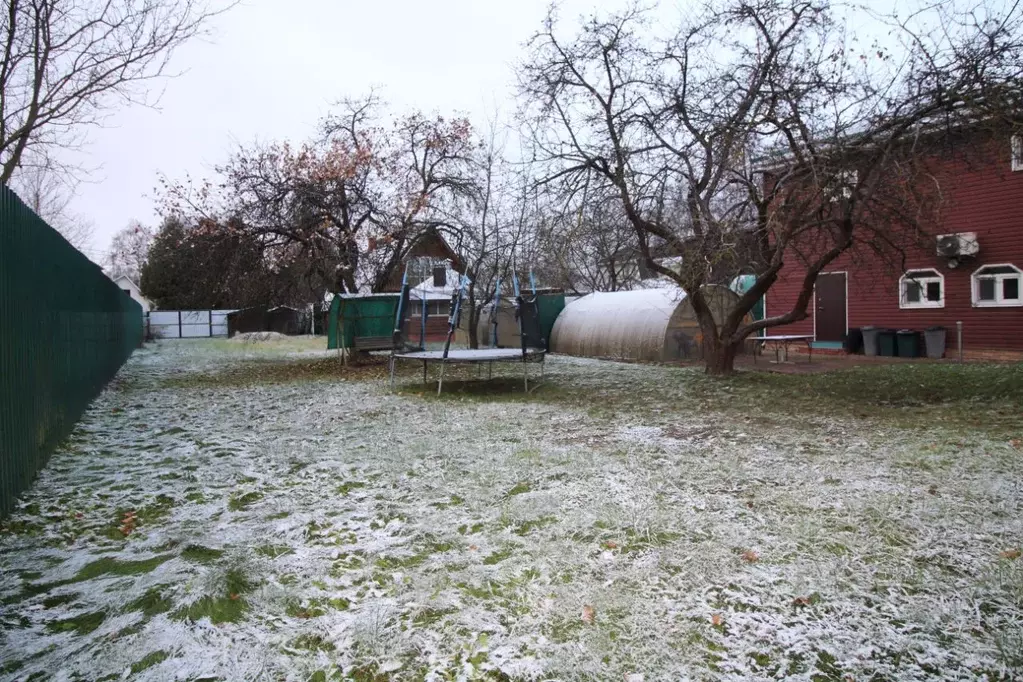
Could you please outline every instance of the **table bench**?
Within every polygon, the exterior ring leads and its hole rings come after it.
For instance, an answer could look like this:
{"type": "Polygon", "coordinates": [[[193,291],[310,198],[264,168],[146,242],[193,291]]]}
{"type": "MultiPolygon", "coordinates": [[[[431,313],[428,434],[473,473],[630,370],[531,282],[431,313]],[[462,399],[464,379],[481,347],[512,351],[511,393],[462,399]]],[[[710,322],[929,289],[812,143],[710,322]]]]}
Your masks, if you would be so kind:
{"type": "Polygon", "coordinates": [[[808,362],[812,364],[812,343],[815,338],[811,335],[780,335],[776,336],[754,337],[754,363],[756,363],[757,355],[763,353],[763,349],[770,344],[774,346],[776,358],[774,362],[779,363],[787,362],[789,344],[794,343],[805,342],[808,352],[808,362]]]}

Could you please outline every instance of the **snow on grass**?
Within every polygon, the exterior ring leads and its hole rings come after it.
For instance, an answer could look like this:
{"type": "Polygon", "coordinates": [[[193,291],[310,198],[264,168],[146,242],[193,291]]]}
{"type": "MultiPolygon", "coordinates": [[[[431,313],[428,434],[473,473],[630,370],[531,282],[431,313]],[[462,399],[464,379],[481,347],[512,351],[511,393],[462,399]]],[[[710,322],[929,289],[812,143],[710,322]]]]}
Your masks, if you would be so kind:
{"type": "MultiPolygon", "coordinates": [[[[88,412],[0,533],[0,679],[387,679],[714,679],[1011,679],[1023,663],[1023,580],[1020,452],[1003,432],[950,419],[935,425],[838,410],[833,402],[780,410],[757,379],[712,384],[692,370],[551,357],[544,385],[528,396],[521,394],[520,365],[497,366],[494,382],[475,383],[475,368],[455,368],[440,399],[410,366],[392,394],[378,364],[339,372],[331,355],[304,340],[279,343],[165,342],[137,353],[88,412]]],[[[970,406],[971,419],[1002,408],[978,402],[970,406]]]]}

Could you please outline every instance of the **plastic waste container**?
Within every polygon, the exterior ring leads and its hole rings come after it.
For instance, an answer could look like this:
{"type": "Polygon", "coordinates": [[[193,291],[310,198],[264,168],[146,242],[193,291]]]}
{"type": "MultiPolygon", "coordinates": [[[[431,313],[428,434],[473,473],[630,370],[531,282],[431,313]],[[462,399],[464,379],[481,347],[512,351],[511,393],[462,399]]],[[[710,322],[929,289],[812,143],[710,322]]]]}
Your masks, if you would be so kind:
{"type": "Polygon", "coordinates": [[[868,356],[875,356],[879,354],[878,339],[879,328],[872,326],[866,326],[861,328],[864,354],[868,356]]]}
{"type": "Polygon", "coordinates": [[[896,334],[896,348],[898,357],[907,358],[914,358],[920,356],[920,339],[919,332],[908,329],[901,329],[896,334]]]}
{"type": "Polygon", "coordinates": [[[864,337],[861,328],[851,328],[846,335],[843,346],[846,353],[853,354],[862,354],[864,351],[864,337]]]}
{"type": "Polygon", "coordinates": [[[877,331],[878,349],[878,355],[888,357],[897,357],[896,330],[892,329],[880,329],[877,331]]]}
{"type": "Polygon", "coordinates": [[[882,331],[877,327],[860,327],[859,330],[863,335],[863,355],[882,355],[878,344],[878,334],[882,331]]]}
{"type": "Polygon", "coordinates": [[[926,328],[924,335],[926,354],[927,358],[939,359],[943,357],[945,352],[947,332],[946,328],[939,326],[926,328]]]}

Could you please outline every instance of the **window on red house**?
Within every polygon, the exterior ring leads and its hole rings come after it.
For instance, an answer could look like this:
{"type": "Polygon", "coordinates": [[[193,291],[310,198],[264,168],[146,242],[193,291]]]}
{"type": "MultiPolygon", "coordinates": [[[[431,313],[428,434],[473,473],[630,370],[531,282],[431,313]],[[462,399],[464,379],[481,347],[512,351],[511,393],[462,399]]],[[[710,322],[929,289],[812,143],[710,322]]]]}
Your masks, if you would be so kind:
{"type": "Polygon", "coordinates": [[[973,287],[973,305],[980,307],[992,307],[1003,306],[1010,307],[1023,305],[1023,298],[1021,292],[1023,281],[1023,271],[1011,264],[983,266],[972,275],[973,287]]]}
{"type": "Polygon", "coordinates": [[[909,309],[916,308],[939,308],[944,306],[944,278],[938,271],[931,269],[907,271],[900,279],[900,307],[909,309]]]}

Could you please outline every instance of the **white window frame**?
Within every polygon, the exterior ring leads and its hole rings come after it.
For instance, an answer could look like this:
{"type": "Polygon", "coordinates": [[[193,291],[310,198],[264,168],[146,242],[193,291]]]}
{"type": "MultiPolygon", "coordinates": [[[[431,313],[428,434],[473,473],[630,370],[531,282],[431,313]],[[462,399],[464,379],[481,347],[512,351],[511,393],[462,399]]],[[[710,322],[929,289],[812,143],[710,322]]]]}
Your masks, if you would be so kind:
{"type": "Polygon", "coordinates": [[[1013,172],[1023,171],[1023,134],[1011,135],[1010,143],[1011,153],[1011,168],[1013,172]]]}
{"type": "Polygon", "coordinates": [[[1023,270],[1011,263],[989,263],[980,267],[971,275],[972,305],[976,307],[1023,307],[1023,270]],[[995,299],[991,301],[981,301],[980,296],[980,289],[979,284],[982,279],[993,279],[995,283],[995,299]],[[1019,287],[1020,299],[1003,299],[1003,282],[1007,279],[1016,279],[1019,287]],[[981,271],[990,268],[1009,267],[1016,271],[1010,274],[984,275],[981,271]]]}
{"type": "Polygon", "coordinates": [[[932,268],[918,268],[920,269],[907,270],[899,280],[899,308],[904,309],[928,309],[943,308],[945,301],[945,284],[943,275],[938,271],[932,268]],[[922,300],[917,302],[908,301],[906,285],[908,280],[917,283],[921,286],[922,294],[922,300]],[[926,288],[928,283],[939,282],[941,289],[939,301],[931,301],[926,299],[926,288]],[[916,277],[914,273],[933,273],[916,277]]]}

